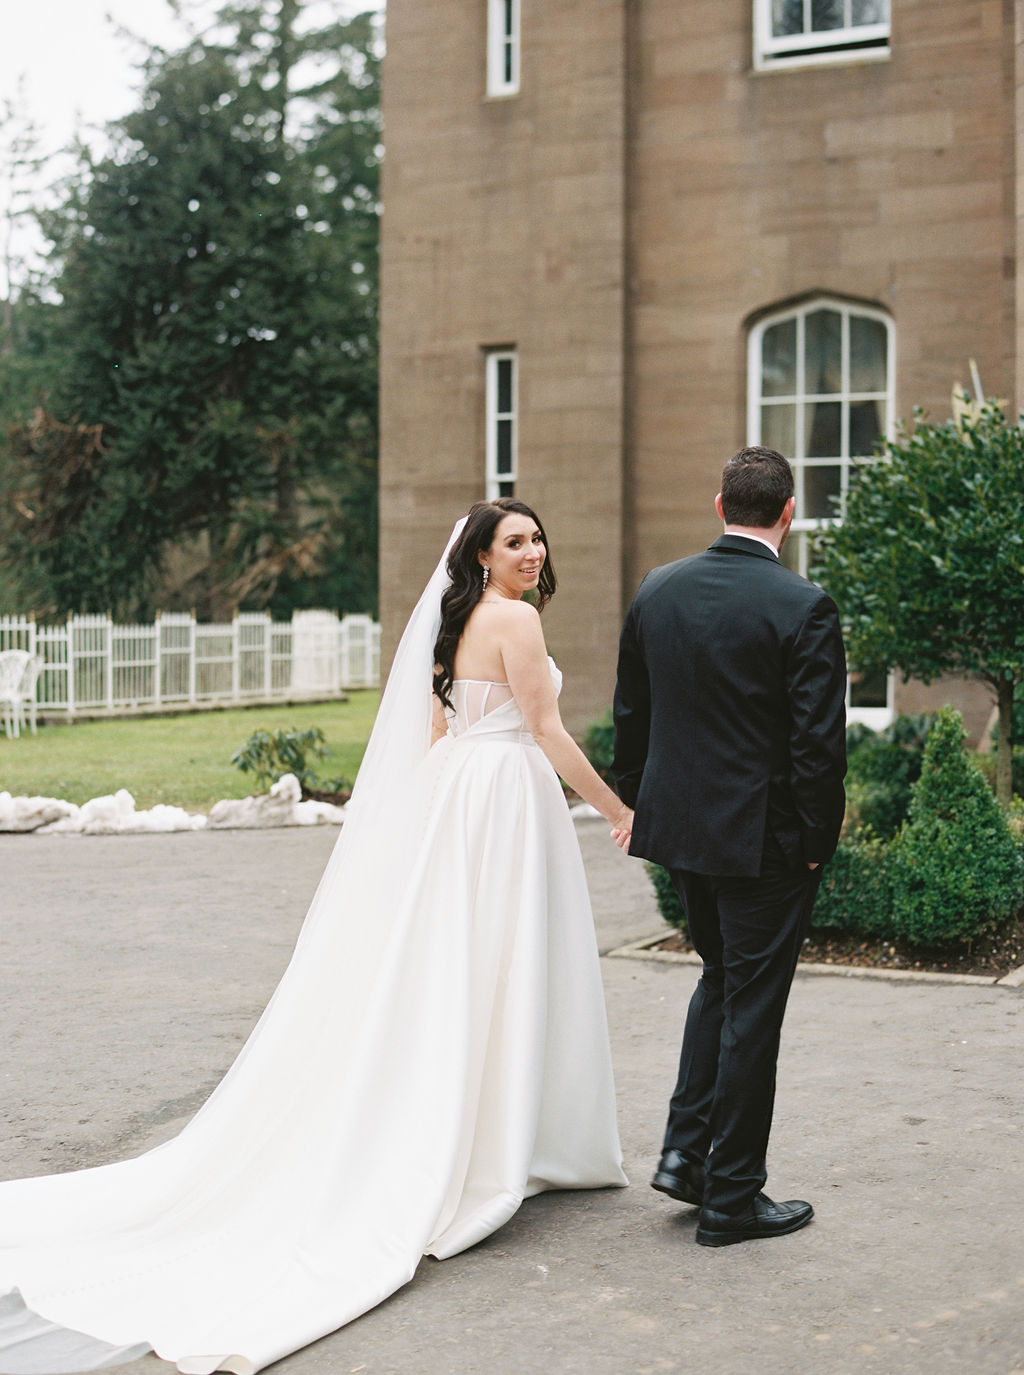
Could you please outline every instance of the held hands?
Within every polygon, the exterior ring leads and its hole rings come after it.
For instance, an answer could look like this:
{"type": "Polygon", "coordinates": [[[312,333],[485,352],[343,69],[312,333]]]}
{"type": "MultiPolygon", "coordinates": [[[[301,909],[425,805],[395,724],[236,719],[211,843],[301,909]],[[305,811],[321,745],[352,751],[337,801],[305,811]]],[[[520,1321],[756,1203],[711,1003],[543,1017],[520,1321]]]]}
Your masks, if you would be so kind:
{"type": "Polygon", "coordinates": [[[634,817],[633,809],[624,806],[621,817],[617,821],[610,833],[611,838],[619,848],[628,854],[634,817]]]}

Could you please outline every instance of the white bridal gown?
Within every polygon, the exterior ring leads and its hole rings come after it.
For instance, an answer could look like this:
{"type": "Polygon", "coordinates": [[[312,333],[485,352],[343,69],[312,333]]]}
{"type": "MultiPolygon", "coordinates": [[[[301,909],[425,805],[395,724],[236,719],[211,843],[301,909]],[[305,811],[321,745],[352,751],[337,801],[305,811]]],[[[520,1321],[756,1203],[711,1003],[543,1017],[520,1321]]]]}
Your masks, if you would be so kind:
{"type": "Polygon", "coordinates": [[[555,772],[529,735],[507,686],[460,682],[450,734],[420,759],[401,800],[392,797],[388,825],[366,824],[345,850],[347,823],[311,907],[289,969],[237,1061],[202,1110],[174,1140],[138,1158],[112,1166],[0,1185],[0,1372],[94,1370],[152,1349],[183,1372],[254,1372],[369,1310],[410,1279],[424,1253],[443,1259],[471,1246],[508,1221],[525,1197],[549,1189],[623,1185],[601,980],[584,873],[572,822],[555,772]]]}

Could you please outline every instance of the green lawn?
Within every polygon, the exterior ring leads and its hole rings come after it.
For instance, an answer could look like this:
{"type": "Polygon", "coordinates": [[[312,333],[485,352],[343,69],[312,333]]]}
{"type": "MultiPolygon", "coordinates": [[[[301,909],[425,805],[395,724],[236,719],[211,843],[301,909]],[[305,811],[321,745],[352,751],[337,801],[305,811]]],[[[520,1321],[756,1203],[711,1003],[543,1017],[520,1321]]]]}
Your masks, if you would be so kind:
{"type": "Polygon", "coordinates": [[[245,797],[254,791],[254,775],[242,773],[230,763],[230,757],[256,729],[320,727],[326,738],[328,754],[314,765],[319,777],[355,777],[380,699],[376,691],[351,692],[347,701],[279,707],[205,711],[158,718],[122,718],[40,726],[38,735],[7,741],[0,726],[0,790],[17,795],[55,796],[77,804],[127,787],[140,810],[159,803],[176,804],[194,810],[206,810],[219,799],[245,797]]]}

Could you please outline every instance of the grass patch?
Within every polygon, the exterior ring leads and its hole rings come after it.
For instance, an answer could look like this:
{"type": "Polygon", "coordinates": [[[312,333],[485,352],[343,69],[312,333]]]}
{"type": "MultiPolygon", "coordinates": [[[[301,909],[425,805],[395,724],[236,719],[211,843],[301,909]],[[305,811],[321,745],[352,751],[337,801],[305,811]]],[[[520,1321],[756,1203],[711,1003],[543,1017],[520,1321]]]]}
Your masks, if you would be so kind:
{"type": "Polygon", "coordinates": [[[230,764],[230,757],[256,729],[320,727],[326,737],[327,755],[316,764],[320,777],[341,776],[354,779],[365,749],[379,701],[378,691],[350,692],[348,700],[278,707],[203,711],[166,717],[122,718],[40,726],[38,735],[8,741],[0,732],[0,789],[16,795],[55,796],[76,804],[127,787],[140,811],[162,802],[204,811],[222,798],[241,798],[253,792],[253,779],[230,764]]]}

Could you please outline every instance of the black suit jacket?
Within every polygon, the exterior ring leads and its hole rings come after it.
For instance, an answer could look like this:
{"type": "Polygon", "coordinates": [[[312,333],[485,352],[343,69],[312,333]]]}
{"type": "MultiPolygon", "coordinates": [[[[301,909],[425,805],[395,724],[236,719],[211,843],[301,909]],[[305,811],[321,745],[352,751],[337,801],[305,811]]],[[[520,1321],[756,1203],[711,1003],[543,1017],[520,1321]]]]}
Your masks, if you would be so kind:
{"type": "Polygon", "coordinates": [[[757,876],[768,831],[794,866],[828,859],[835,850],[844,813],[846,664],[836,607],[821,589],[784,567],[767,548],[749,539],[726,534],[703,553],[651,571],[640,586],[622,631],[615,702],[615,749],[613,772],[621,797],[637,811],[630,852],[669,867],[722,876],[757,876]]]}

